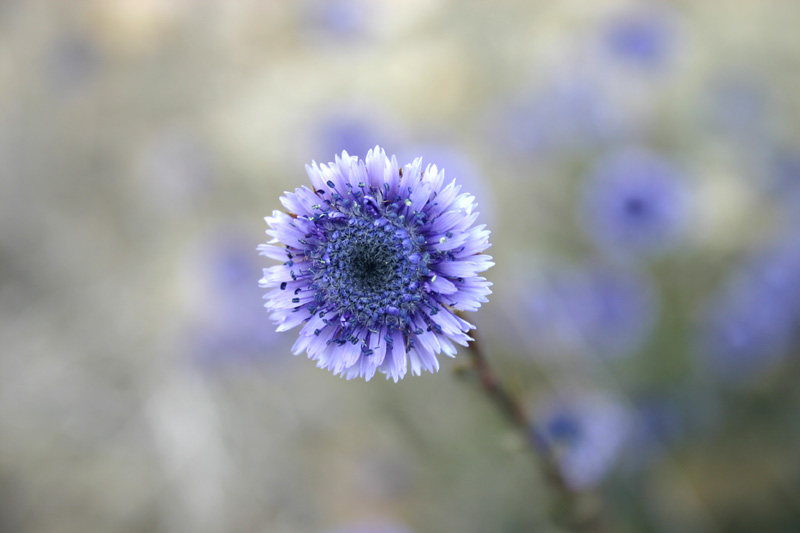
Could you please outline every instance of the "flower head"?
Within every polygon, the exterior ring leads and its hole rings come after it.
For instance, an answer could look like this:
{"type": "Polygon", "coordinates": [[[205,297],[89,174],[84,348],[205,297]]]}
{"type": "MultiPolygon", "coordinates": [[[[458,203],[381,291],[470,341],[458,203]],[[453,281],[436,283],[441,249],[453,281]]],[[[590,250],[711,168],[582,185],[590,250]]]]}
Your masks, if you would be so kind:
{"type": "Polygon", "coordinates": [[[537,346],[537,353],[543,350],[559,354],[570,353],[611,358],[629,356],[637,352],[650,333],[657,310],[654,292],[646,279],[629,270],[616,270],[600,265],[590,265],[576,269],[561,268],[535,284],[526,296],[528,303],[526,307],[527,324],[537,346]]]}
{"type": "Polygon", "coordinates": [[[720,288],[718,292],[713,293],[700,328],[700,354],[703,362],[715,375],[728,382],[744,384],[756,379],[776,367],[786,356],[797,339],[797,328],[800,323],[800,248],[793,239],[782,238],[749,257],[720,288]]]}
{"type": "Polygon", "coordinates": [[[205,304],[213,301],[214,305],[194,305],[199,315],[188,325],[186,334],[191,361],[206,370],[222,370],[230,366],[263,363],[272,359],[271,354],[281,349],[281,340],[278,334],[263,327],[264,316],[259,297],[252,289],[252,278],[261,270],[257,259],[252,253],[252,246],[238,229],[231,229],[209,237],[204,237],[197,245],[198,250],[190,254],[187,266],[194,275],[186,277],[195,281],[190,290],[193,299],[198,298],[205,304]]]}
{"type": "Polygon", "coordinates": [[[606,30],[606,46],[615,56],[633,66],[644,68],[654,68],[662,66],[669,61],[673,52],[677,32],[676,21],[670,12],[664,9],[650,9],[633,10],[621,13],[610,22],[606,30]]]}
{"type": "Polygon", "coordinates": [[[579,73],[566,69],[555,73],[542,87],[527,91],[520,95],[504,95],[492,110],[491,129],[490,133],[493,139],[500,144],[499,148],[519,156],[534,155],[539,159],[570,152],[574,150],[590,148],[621,135],[631,127],[630,120],[616,104],[602,84],[594,77],[583,72],[579,73]]]}
{"type": "Polygon", "coordinates": [[[597,486],[604,478],[620,457],[626,446],[632,430],[632,417],[630,412],[615,398],[605,393],[586,392],[577,394],[559,396],[551,399],[540,412],[537,422],[540,435],[553,450],[561,473],[566,483],[573,489],[582,490],[597,486]]]}
{"type": "Polygon", "coordinates": [[[688,193],[677,170],[667,161],[650,152],[636,149],[628,149],[614,154],[600,162],[587,184],[584,193],[583,213],[589,234],[600,247],[618,252],[643,255],[653,254],[671,246],[682,236],[688,216],[688,193]]]}
{"type": "Polygon", "coordinates": [[[481,253],[489,247],[489,231],[482,225],[472,227],[477,217],[473,195],[460,193],[455,181],[444,185],[444,173],[433,164],[423,169],[420,158],[402,168],[377,146],[362,160],[344,153],[331,164],[306,166],[312,186],[285,193],[280,201],[289,212],[276,211],[266,220],[271,241],[258,247],[261,254],[284,262],[265,270],[259,285],[272,289],[264,298],[279,332],[303,325],[292,351],[296,355],[304,352],[320,366],[350,379],[361,376],[369,381],[378,370],[396,381],[405,375],[410,364],[412,373],[439,370],[438,353],[455,356],[454,342],[466,346],[471,338],[465,333],[475,327],[456,315],[453,310],[475,311],[486,301],[491,283],[477,274],[492,266],[491,257],[481,253]]]}

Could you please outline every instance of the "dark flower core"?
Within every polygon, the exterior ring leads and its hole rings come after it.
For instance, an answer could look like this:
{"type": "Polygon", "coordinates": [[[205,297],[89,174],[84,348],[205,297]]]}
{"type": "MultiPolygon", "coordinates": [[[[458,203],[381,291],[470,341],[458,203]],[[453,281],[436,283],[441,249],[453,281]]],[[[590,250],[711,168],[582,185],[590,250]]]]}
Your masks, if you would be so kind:
{"type": "Polygon", "coordinates": [[[636,197],[631,197],[626,199],[624,203],[624,207],[628,214],[632,216],[639,216],[643,215],[647,208],[646,202],[642,198],[636,197]]]}
{"type": "Polygon", "coordinates": [[[429,274],[429,255],[423,252],[424,237],[414,235],[400,223],[381,216],[374,218],[364,214],[344,220],[328,220],[324,239],[311,253],[315,266],[319,268],[314,280],[317,291],[315,301],[327,303],[326,311],[338,315],[343,325],[358,325],[374,328],[382,324],[394,330],[408,325],[424,295],[423,278],[429,274]]]}
{"type": "Polygon", "coordinates": [[[555,441],[566,443],[575,443],[582,435],[580,424],[576,416],[573,413],[565,412],[559,413],[551,419],[547,425],[547,429],[555,441]]]}

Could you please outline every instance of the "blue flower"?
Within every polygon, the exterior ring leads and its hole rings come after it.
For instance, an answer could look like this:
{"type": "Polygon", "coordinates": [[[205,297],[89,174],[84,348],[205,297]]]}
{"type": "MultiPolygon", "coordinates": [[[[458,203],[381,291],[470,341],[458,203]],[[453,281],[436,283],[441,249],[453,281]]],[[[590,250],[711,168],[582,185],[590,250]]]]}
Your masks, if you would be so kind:
{"type": "Polygon", "coordinates": [[[635,353],[646,338],[651,329],[656,311],[655,297],[649,283],[630,272],[623,272],[601,267],[590,267],[573,271],[561,270],[547,279],[545,283],[538,284],[528,296],[528,324],[537,344],[537,350],[549,350],[560,355],[564,352],[585,355],[596,355],[607,358],[624,357],[635,353]]]}
{"type": "Polygon", "coordinates": [[[681,235],[688,217],[688,196],[687,191],[676,169],[665,160],[644,150],[628,149],[614,154],[599,163],[586,185],[583,201],[583,214],[588,233],[597,244],[605,249],[618,252],[648,255],[669,248],[681,235]]]}
{"type": "Polygon", "coordinates": [[[342,147],[350,153],[363,153],[371,148],[370,142],[383,129],[373,120],[355,115],[338,115],[329,117],[319,124],[318,136],[321,140],[320,144],[325,148],[332,146],[342,147]]]}
{"type": "Polygon", "coordinates": [[[637,9],[622,13],[611,21],[606,29],[605,40],[609,51],[621,60],[638,67],[660,67],[669,60],[674,47],[676,34],[675,22],[669,11],[658,9],[637,9]]]}
{"type": "Polygon", "coordinates": [[[630,118],[623,108],[618,107],[598,78],[590,73],[581,72],[577,73],[569,69],[564,72],[557,72],[540,87],[528,91],[520,95],[503,95],[501,101],[491,108],[490,133],[499,148],[519,156],[551,157],[571,150],[590,148],[622,135],[632,127],[630,118]]]}
{"type": "Polygon", "coordinates": [[[359,34],[364,30],[366,19],[365,13],[367,5],[355,0],[323,0],[325,1],[313,3],[311,13],[317,18],[318,28],[326,29],[332,33],[344,37],[352,37],[359,34]]]}
{"type": "Polygon", "coordinates": [[[568,486],[576,490],[590,489],[601,482],[618,459],[627,445],[632,434],[633,415],[616,399],[604,393],[587,393],[568,396],[562,396],[551,400],[540,412],[536,422],[539,435],[553,451],[561,473],[568,486]]]}
{"type": "Polygon", "coordinates": [[[631,406],[632,417],[631,432],[629,442],[630,453],[626,457],[625,466],[634,470],[656,466],[665,456],[672,447],[681,442],[685,437],[687,421],[683,411],[689,406],[694,417],[700,415],[694,404],[695,399],[680,390],[680,401],[673,395],[650,390],[646,394],[635,399],[631,406]]]}
{"type": "Polygon", "coordinates": [[[396,382],[408,372],[438,371],[438,353],[455,356],[454,342],[466,346],[471,338],[465,333],[475,327],[455,314],[454,310],[475,311],[487,300],[491,283],[477,274],[492,266],[491,257],[481,253],[489,247],[489,232],[483,225],[473,226],[477,216],[473,195],[459,193],[461,187],[454,182],[444,185],[444,173],[433,164],[423,169],[420,158],[402,167],[377,146],[362,160],[344,153],[331,164],[306,166],[313,188],[302,187],[280,198],[288,212],[276,211],[266,219],[272,241],[258,247],[261,254],[284,263],[264,270],[260,285],[268,289],[266,306],[281,332],[303,325],[292,351],[296,355],[305,352],[321,367],[348,378],[360,377],[370,380],[378,370],[396,382]]]}
{"type": "Polygon", "coordinates": [[[782,148],[776,149],[772,157],[773,176],[771,190],[782,199],[785,199],[790,208],[795,208],[799,205],[800,199],[800,150],[782,148]]]}
{"type": "Polygon", "coordinates": [[[252,289],[253,280],[258,279],[261,269],[243,232],[235,228],[201,240],[198,252],[190,254],[191,271],[197,277],[196,285],[191,288],[192,297],[200,300],[203,305],[193,305],[199,314],[188,327],[187,339],[192,360],[207,370],[219,370],[232,365],[260,362],[271,359],[270,355],[284,347],[275,332],[264,327],[267,320],[263,313],[261,301],[252,289]]]}
{"type": "Polygon", "coordinates": [[[771,302],[761,299],[758,294],[740,293],[723,298],[712,307],[703,329],[702,355],[708,367],[713,373],[726,381],[737,382],[748,381],[763,374],[766,370],[774,366],[781,358],[787,339],[786,317],[781,310],[771,308],[771,302]]]}
{"type": "Polygon", "coordinates": [[[786,355],[788,347],[795,341],[797,327],[800,323],[800,247],[790,238],[785,242],[777,242],[749,258],[712,298],[701,327],[700,354],[705,366],[723,380],[735,383],[747,382],[757,378],[776,366],[786,355]]]}

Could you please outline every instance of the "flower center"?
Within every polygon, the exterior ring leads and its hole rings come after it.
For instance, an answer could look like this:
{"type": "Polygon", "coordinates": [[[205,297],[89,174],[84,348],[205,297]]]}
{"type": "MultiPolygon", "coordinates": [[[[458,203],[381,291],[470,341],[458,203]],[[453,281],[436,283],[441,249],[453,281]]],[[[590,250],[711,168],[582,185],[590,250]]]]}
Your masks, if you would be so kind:
{"type": "Polygon", "coordinates": [[[361,239],[362,242],[356,242],[360,239],[354,238],[354,242],[349,244],[349,254],[342,254],[342,265],[352,277],[353,284],[363,291],[377,292],[383,287],[390,284],[398,262],[398,257],[390,243],[380,239],[361,239]]]}
{"type": "Polygon", "coordinates": [[[324,313],[334,312],[345,327],[359,325],[374,329],[383,324],[392,329],[407,327],[424,295],[423,278],[429,273],[428,264],[430,257],[421,249],[425,239],[415,235],[399,221],[381,217],[374,218],[368,215],[353,215],[346,221],[331,221],[326,232],[326,239],[313,252],[315,264],[323,267],[315,275],[318,302],[326,302],[324,313]]]}
{"type": "Polygon", "coordinates": [[[644,200],[638,197],[631,197],[626,199],[624,203],[624,208],[626,212],[630,215],[634,217],[638,217],[643,215],[647,209],[646,204],[644,200]]]}

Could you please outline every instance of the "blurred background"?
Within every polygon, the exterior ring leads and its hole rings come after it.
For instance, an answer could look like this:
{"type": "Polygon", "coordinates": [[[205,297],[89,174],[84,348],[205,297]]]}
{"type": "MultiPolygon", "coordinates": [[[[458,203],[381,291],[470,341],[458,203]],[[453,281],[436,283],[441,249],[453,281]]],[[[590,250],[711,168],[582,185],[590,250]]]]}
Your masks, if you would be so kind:
{"type": "Polygon", "coordinates": [[[437,374],[392,381],[343,381],[288,352],[296,334],[274,334],[256,283],[269,260],[254,252],[281,193],[307,183],[304,163],[329,161],[342,150],[362,157],[377,143],[406,163],[419,156],[442,167],[479,200],[482,221],[492,229],[494,295],[473,316],[489,359],[557,452],[562,475],[586,506],[600,509],[606,532],[800,532],[800,237],[800,4],[792,1],[580,1],[313,0],[281,1],[95,0],[60,2],[0,0],[0,531],[17,532],[551,532],[566,530],[553,511],[554,493],[521,436],[491,405],[470,373],[453,372],[469,360],[464,350],[437,374]]]}

